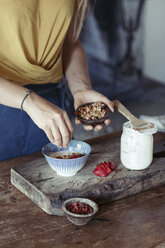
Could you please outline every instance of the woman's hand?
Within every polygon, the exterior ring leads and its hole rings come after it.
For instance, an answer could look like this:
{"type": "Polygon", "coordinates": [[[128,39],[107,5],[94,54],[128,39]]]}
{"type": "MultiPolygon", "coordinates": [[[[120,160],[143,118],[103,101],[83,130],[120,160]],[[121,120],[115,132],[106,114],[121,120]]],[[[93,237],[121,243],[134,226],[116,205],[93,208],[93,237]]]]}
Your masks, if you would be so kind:
{"type": "Polygon", "coordinates": [[[73,129],[72,125],[68,116],[67,113],[55,105],[54,105],[45,99],[32,92],[26,99],[24,103],[23,108],[31,118],[37,126],[45,132],[49,140],[54,144],[54,143],[59,147],[67,147],[72,137],[73,129]]]}
{"type": "MultiPolygon", "coordinates": [[[[86,103],[91,102],[99,101],[105,103],[113,113],[114,111],[113,103],[106,97],[100,93],[94,90],[90,89],[91,90],[86,90],[76,91],[73,96],[74,98],[74,105],[75,109],[81,105],[86,103]]],[[[85,124],[84,129],[89,130],[95,129],[93,130],[97,131],[102,129],[102,125],[100,124],[96,125],[94,129],[93,126],[89,125],[89,126],[86,125],[85,124]]],[[[110,123],[110,119],[106,119],[104,122],[104,123],[107,127],[110,123]]],[[[80,124],[82,122],[76,118],[75,121],[76,124],[80,124]]]]}

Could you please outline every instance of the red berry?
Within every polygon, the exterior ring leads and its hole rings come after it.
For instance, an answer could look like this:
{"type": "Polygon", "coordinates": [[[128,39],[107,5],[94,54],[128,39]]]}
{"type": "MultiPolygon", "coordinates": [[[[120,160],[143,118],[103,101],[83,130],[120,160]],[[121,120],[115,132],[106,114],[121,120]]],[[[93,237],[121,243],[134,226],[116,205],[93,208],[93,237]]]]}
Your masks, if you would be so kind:
{"type": "Polygon", "coordinates": [[[108,164],[111,170],[114,170],[116,166],[115,165],[113,162],[109,162],[108,164]]]}
{"type": "Polygon", "coordinates": [[[111,171],[115,169],[115,164],[113,162],[109,162],[105,161],[97,165],[94,171],[95,175],[102,177],[106,177],[107,175],[111,173],[111,171]]]}
{"type": "Polygon", "coordinates": [[[78,158],[78,155],[74,155],[73,158],[78,158]]]}
{"type": "Polygon", "coordinates": [[[94,171],[95,175],[102,177],[106,177],[108,174],[106,168],[105,168],[103,163],[100,163],[95,169],[94,171]]]}

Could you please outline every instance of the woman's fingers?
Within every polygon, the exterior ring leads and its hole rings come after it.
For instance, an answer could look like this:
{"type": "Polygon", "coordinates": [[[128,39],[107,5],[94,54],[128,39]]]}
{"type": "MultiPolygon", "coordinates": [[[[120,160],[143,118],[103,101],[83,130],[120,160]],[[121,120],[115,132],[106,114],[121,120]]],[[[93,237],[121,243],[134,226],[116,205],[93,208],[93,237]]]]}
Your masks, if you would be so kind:
{"type": "Polygon", "coordinates": [[[98,131],[102,129],[102,125],[99,124],[94,127],[94,131],[98,131]]]}
{"type": "Polygon", "coordinates": [[[55,143],[59,147],[65,147],[69,144],[71,137],[72,139],[73,128],[70,120],[66,112],[57,106],[52,104],[52,103],[34,93],[32,96],[34,97],[31,100],[31,107],[26,110],[28,114],[37,126],[43,130],[46,134],[50,141],[50,142],[55,143]]]}
{"type": "Polygon", "coordinates": [[[73,131],[73,127],[71,122],[68,116],[68,115],[64,110],[64,114],[65,122],[69,130],[70,135],[70,139],[72,139],[73,131]]]}
{"type": "Polygon", "coordinates": [[[84,125],[84,129],[88,131],[91,130],[98,131],[102,129],[102,125],[97,125],[94,127],[91,125],[84,125]]]}
{"type": "Polygon", "coordinates": [[[44,120],[46,122],[42,123],[42,127],[41,127],[46,134],[50,141],[51,142],[61,148],[62,147],[67,147],[72,137],[73,129],[72,125],[66,112],[62,110],[57,113],[51,115],[53,116],[48,118],[44,120]]]}
{"type": "Polygon", "coordinates": [[[51,128],[54,140],[54,144],[56,144],[59,148],[63,147],[63,141],[61,133],[58,127],[55,123],[52,123],[51,128]]]}
{"type": "MultiPolygon", "coordinates": [[[[94,127],[91,125],[87,125],[89,126],[84,125],[84,129],[88,131],[90,130],[99,131],[102,129],[102,126],[103,125],[99,124],[94,127]]],[[[111,123],[110,119],[106,119],[104,122],[105,126],[111,125],[109,124],[111,123]]]]}
{"type": "Polygon", "coordinates": [[[51,130],[51,128],[45,128],[47,129],[43,129],[43,130],[47,136],[50,141],[50,142],[54,144],[55,142],[54,136],[51,130]]]}
{"type": "Polygon", "coordinates": [[[111,122],[111,120],[110,119],[106,119],[104,122],[105,126],[109,126],[111,122]]]}
{"type": "Polygon", "coordinates": [[[61,121],[61,122],[60,124],[60,120],[59,122],[60,126],[59,124],[59,130],[61,134],[62,140],[62,147],[67,148],[68,145],[70,140],[70,132],[65,122],[66,121],[61,121]]]}
{"type": "MultiPolygon", "coordinates": [[[[100,124],[99,124],[95,126],[94,129],[96,131],[98,131],[102,129],[102,125],[100,124]]],[[[106,119],[104,122],[105,127],[106,126],[109,126],[111,122],[110,119],[106,119]]]]}
{"type": "Polygon", "coordinates": [[[61,119],[60,118],[61,123],[59,123],[59,128],[62,135],[62,139],[63,147],[65,147],[65,149],[68,145],[72,137],[73,132],[73,128],[70,120],[66,112],[64,111],[63,110],[63,115],[61,119]]]}
{"type": "Polygon", "coordinates": [[[67,147],[72,137],[73,129],[72,125],[66,112],[64,111],[60,113],[59,112],[58,116],[55,116],[54,123],[51,124],[51,127],[55,142],[55,144],[59,147],[67,147]]]}
{"type": "MultiPolygon", "coordinates": [[[[99,124],[94,127],[91,125],[84,125],[84,129],[88,131],[95,129],[93,130],[98,131],[102,129],[102,125],[100,124],[99,124]]],[[[104,122],[105,127],[106,126],[109,126],[111,122],[111,120],[110,119],[106,119],[104,122]]],[[[77,119],[75,119],[75,123],[78,125],[81,124],[81,121],[77,119]]]]}
{"type": "MultiPolygon", "coordinates": [[[[88,131],[93,130],[93,126],[91,125],[84,125],[84,127],[83,125],[84,129],[88,131]]],[[[75,123],[76,125],[80,125],[81,123],[81,122],[78,118],[77,120],[77,116],[75,119],[75,123]]]]}
{"type": "Polygon", "coordinates": [[[81,121],[77,119],[77,116],[75,119],[75,124],[77,125],[81,124],[81,121]]]}
{"type": "Polygon", "coordinates": [[[109,99],[106,99],[104,102],[109,108],[113,113],[114,111],[114,105],[112,101],[109,101],[109,99]]]}
{"type": "MultiPolygon", "coordinates": [[[[98,131],[102,129],[102,125],[100,124],[99,124],[94,127],[91,125],[85,125],[83,126],[85,130],[89,131],[95,129],[93,130],[98,131]]],[[[111,122],[111,120],[110,119],[106,119],[104,122],[105,127],[106,126],[109,126],[111,122]]],[[[81,121],[76,118],[75,120],[75,124],[77,124],[77,125],[81,124],[81,121]]]]}
{"type": "Polygon", "coordinates": [[[88,131],[93,130],[93,126],[91,125],[84,125],[84,129],[88,131]]]}

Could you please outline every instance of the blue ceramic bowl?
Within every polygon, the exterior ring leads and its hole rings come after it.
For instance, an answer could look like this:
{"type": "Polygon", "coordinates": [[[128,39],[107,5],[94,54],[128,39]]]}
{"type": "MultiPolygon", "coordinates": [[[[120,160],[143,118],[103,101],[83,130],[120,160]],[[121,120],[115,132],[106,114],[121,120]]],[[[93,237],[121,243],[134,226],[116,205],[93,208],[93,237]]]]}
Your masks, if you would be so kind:
{"type": "Polygon", "coordinates": [[[91,151],[91,146],[85,142],[81,141],[73,140],[71,140],[67,148],[60,148],[55,145],[51,143],[49,143],[42,148],[42,153],[46,159],[51,168],[59,175],[62,176],[72,176],[76,174],[79,170],[83,168],[91,151]],[[50,154],[54,152],[58,152],[60,151],[66,151],[73,152],[84,153],[85,155],[81,157],[72,159],[59,159],[51,157],[50,154]]]}

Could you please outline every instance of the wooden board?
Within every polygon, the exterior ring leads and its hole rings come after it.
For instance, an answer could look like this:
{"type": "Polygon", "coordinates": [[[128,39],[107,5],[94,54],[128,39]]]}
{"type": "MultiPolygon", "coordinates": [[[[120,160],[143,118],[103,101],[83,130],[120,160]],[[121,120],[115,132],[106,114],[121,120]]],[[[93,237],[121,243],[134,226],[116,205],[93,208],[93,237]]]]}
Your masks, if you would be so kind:
{"type": "Polygon", "coordinates": [[[101,204],[112,201],[147,190],[165,184],[165,161],[164,142],[154,145],[154,158],[152,163],[149,168],[141,171],[132,171],[124,168],[120,162],[120,138],[116,138],[111,140],[103,140],[92,145],[92,152],[85,166],[76,176],[70,177],[60,177],[51,169],[44,158],[37,158],[24,164],[15,167],[11,169],[11,183],[16,187],[47,213],[53,215],[63,215],[61,208],[62,201],[72,197],[86,197],[94,200],[99,204],[101,204]],[[113,161],[116,165],[116,169],[108,176],[104,178],[101,178],[94,175],[93,171],[96,164],[104,160],[113,161]]]}

